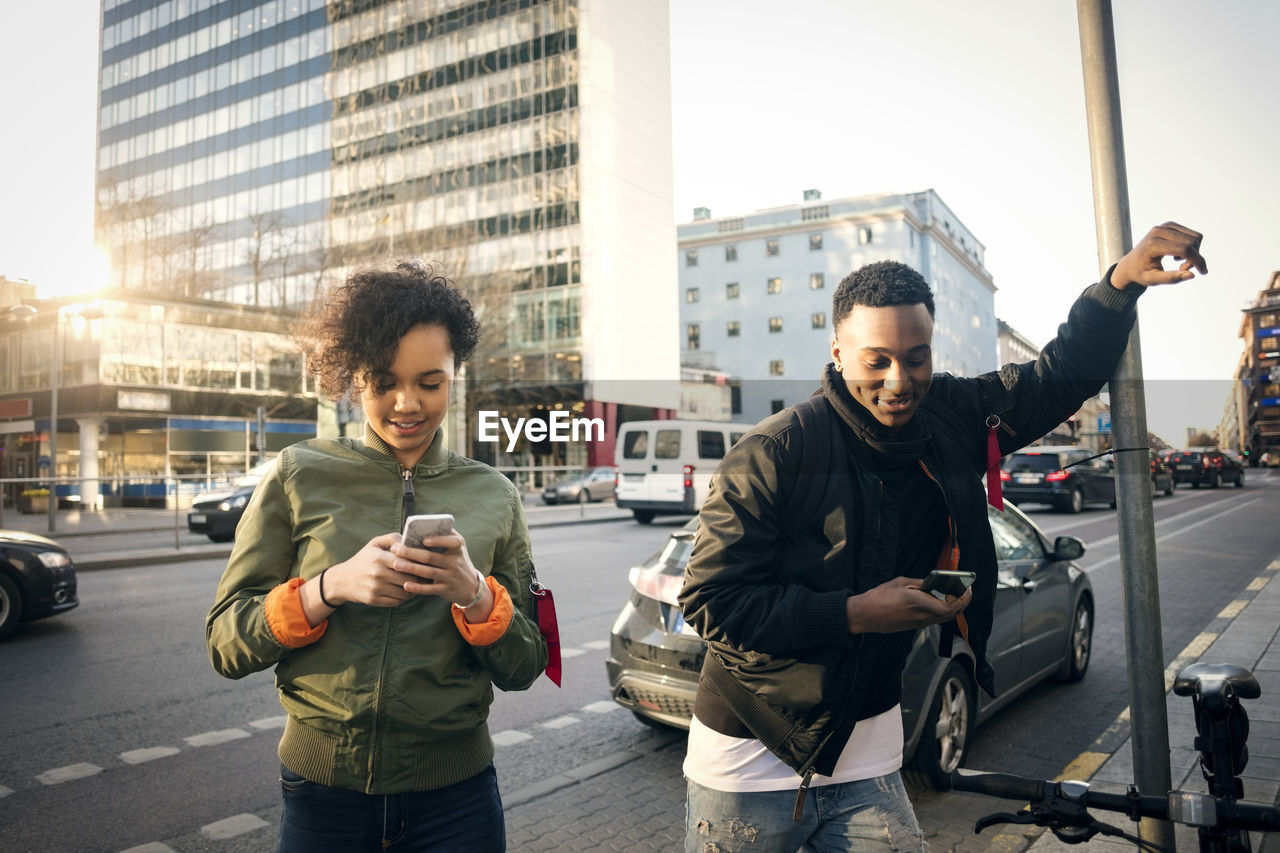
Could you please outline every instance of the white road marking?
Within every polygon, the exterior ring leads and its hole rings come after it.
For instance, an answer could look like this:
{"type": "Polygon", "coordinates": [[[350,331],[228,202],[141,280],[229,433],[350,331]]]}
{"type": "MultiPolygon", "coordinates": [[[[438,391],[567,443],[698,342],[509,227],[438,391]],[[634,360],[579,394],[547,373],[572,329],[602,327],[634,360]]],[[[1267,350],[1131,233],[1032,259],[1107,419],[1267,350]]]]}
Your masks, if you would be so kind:
{"type": "Polygon", "coordinates": [[[576,657],[586,653],[584,650],[575,648],[561,648],[561,659],[576,657]]]}
{"type": "Polygon", "coordinates": [[[540,726],[553,729],[559,729],[571,726],[580,722],[576,717],[566,715],[558,717],[539,723],[540,726]]]}
{"type": "Polygon", "coordinates": [[[36,779],[45,785],[52,785],[83,778],[101,773],[104,768],[88,763],[78,763],[53,769],[37,775],[36,779]]]}
{"type": "Polygon", "coordinates": [[[269,826],[268,822],[252,814],[243,813],[205,825],[200,830],[201,834],[208,838],[215,840],[225,840],[269,826]]]}
{"type": "Polygon", "coordinates": [[[496,746],[508,746],[532,739],[532,735],[516,730],[505,730],[493,734],[492,739],[496,746]]]}
{"type": "Polygon", "coordinates": [[[285,727],[287,720],[287,715],[280,715],[252,721],[248,724],[257,729],[263,730],[272,729],[281,729],[285,727]]]}
{"type": "Polygon", "coordinates": [[[14,793],[14,790],[0,784],[0,798],[10,795],[14,793]]]}
{"type": "Polygon", "coordinates": [[[219,744],[234,740],[251,737],[250,733],[238,728],[206,732],[184,739],[191,747],[201,747],[219,744]]]}
{"type": "Polygon", "coordinates": [[[151,842],[144,844],[129,848],[120,853],[177,853],[172,848],[160,842],[151,842]]]}
{"type": "Polygon", "coordinates": [[[604,701],[599,701],[583,706],[582,710],[593,713],[607,713],[618,710],[621,710],[622,706],[613,701],[606,700],[604,701]]]}
{"type": "MultiPolygon", "coordinates": [[[[1222,517],[1229,515],[1244,507],[1261,500],[1260,496],[1228,509],[1159,536],[1155,540],[1157,544],[1161,543],[1170,538],[1177,536],[1222,517]]],[[[1103,567],[1119,561],[1122,556],[1120,552],[1104,560],[1083,566],[1090,574],[1103,567]]],[[[1092,543],[1088,543],[1090,547],[1097,547],[1103,544],[1108,544],[1118,540],[1118,534],[1092,543]]],[[[1154,526],[1158,528],[1164,525],[1178,521],[1180,517],[1162,520],[1154,526]]]]}
{"type": "Polygon", "coordinates": [[[610,644],[609,640],[594,640],[583,643],[584,647],[595,650],[609,649],[610,644]]]}
{"type": "Polygon", "coordinates": [[[129,764],[137,764],[177,754],[181,751],[175,747],[161,746],[127,751],[119,755],[121,760],[129,764]]]}

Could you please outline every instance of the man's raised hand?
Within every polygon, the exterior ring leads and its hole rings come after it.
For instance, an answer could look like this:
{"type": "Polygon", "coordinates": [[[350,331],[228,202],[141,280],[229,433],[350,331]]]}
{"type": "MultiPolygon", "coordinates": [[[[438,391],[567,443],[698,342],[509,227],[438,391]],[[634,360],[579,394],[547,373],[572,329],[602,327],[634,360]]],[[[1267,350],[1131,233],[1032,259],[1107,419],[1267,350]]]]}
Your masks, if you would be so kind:
{"type": "Polygon", "coordinates": [[[1185,281],[1195,277],[1194,269],[1206,275],[1208,265],[1198,250],[1204,235],[1174,222],[1167,222],[1155,227],[1118,262],[1111,275],[1111,285],[1122,290],[1132,284],[1144,287],[1185,281]],[[1177,269],[1165,271],[1163,267],[1164,257],[1172,257],[1181,264],[1177,269]]]}

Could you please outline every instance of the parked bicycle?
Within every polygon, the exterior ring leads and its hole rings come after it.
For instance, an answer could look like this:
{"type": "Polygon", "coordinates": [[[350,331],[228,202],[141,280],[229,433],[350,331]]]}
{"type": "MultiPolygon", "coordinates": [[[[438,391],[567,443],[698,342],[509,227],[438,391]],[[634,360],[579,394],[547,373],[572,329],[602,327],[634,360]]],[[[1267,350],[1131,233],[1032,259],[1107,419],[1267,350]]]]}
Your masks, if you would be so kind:
{"type": "Polygon", "coordinates": [[[1174,693],[1192,698],[1197,734],[1194,743],[1209,794],[1176,790],[1163,795],[1144,794],[1131,784],[1124,795],[1095,791],[1085,782],[1036,780],[1013,775],[959,770],[952,774],[953,789],[1028,802],[1018,813],[995,813],[980,818],[975,825],[975,834],[990,826],[1006,823],[1049,827],[1063,843],[1084,843],[1099,834],[1124,838],[1144,850],[1161,851],[1166,849],[1094,818],[1087,810],[1091,808],[1122,813],[1135,822],[1145,817],[1181,823],[1198,829],[1199,850],[1214,853],[1245,853],[1252,850],[1249,831],[1280,831],[1280,810],[1273,806],[1243,802],[1243,780],[1239,777],[1247,762],[1248,718],[1241,701],[1260,697],[1259,683],[1250,671],[1236,665],[1195,663],[1182,670],[1174,681],[1174,693]]]}

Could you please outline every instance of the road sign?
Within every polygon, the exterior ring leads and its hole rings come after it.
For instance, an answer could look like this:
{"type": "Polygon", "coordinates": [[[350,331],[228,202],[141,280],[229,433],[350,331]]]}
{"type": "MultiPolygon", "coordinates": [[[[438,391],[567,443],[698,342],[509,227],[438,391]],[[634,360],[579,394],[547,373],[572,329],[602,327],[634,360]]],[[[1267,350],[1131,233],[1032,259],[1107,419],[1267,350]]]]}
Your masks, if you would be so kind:
{"type": "Polygon", "coordinates": [[[1098,433],[1107,434],[1111,433],[1111,417],[1109,412],[1100,414],[1097,417],[1097,429],[1098,433]]]}

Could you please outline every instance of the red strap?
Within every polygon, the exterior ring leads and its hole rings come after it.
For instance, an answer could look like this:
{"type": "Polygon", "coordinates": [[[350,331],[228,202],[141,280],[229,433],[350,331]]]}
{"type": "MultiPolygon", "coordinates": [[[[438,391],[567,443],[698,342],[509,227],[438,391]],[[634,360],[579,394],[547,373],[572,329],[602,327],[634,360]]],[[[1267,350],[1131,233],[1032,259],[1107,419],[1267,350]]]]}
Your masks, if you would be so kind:
{"type": "Polygon", "coordinates": [[[532,589],[536,602],[538,628],[546,643],[548,651],[548,663],[545,671],[550,680],[557,686],[561,685],[562,672],[559,635],[553,595],[550,589],[536,583],[532,589]]]}
{"type": "Polygon", "coordinates": [[[998,417],[993,425],[988,418],[989,428],[987,442],[987,461],[986,484],[988,501],[992,507],[1000,511],[1004,511],[1000,473],[1001,454],[998,443],[997,429],[999,422],[998,417]]]}

